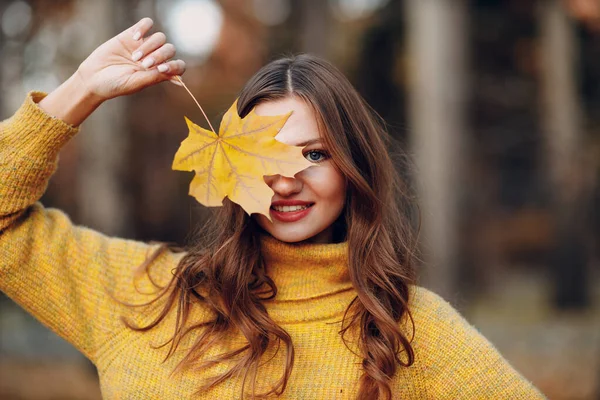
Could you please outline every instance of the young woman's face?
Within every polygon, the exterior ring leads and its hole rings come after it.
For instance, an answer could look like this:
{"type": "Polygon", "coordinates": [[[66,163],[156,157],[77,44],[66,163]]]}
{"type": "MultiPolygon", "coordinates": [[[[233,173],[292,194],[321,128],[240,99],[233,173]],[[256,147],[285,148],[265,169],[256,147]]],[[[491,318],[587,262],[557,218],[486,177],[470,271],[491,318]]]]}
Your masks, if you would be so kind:
{"type": "Polygon", "coordinates": [[[270,213],[272,223],[263,214],[253,214],[259,225],[278,240],[289,242],[307,241],[325,243],[332,241],[333,231],[332,225],[340,215],[344,207],[346,192],[346,180],[335,166],[322,142],[316,117],[310,106],[299,97],[288,97],[283,99],[261,103],[254,108],[258,115],[269,116],[282,115],[294,111],[276,137],[277,141],[296,146],[304,146],[303,153],[308,160],[318,165],[304,170],[292,177],[284,177],[280,175],[264,176],[265,181],[274,192],[270,213]]]}

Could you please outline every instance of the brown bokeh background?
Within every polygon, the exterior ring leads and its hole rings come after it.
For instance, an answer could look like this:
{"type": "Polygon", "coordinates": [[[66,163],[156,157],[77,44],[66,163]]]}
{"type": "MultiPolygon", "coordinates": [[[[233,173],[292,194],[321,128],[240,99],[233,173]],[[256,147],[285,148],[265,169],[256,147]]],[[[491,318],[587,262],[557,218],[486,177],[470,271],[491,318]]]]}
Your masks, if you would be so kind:
{"type": "MultiPolygon", "coordinates": [[[[600,1],[594,0],[106,0],[0,0],[0,118],[6,118],[16,110],[29,90],[51,91],[67,78],[94,48],[146,15],[155,19],[155,29],[165,30],[189,68],[183,78],[216,125],[246,80],[264,64],[281,55],[309,52],[324,56],[340,68],[387,123],[390,132],[410,158],[413,167],[403,171],[418,195],[422,216],[424,265],[420,267],[421,283],[446,297],[491,341],[514,366],[552,399],[599,399],[600,393],[600,276],[599,272],[600,190],[600,1]]],[[[108,234],[139,239],[186,243],[193,229],[203,223],[207,211],[186,194],[191,175],[170,170],[171,160],[187,132],[184,115],[204,125],[201,113],[184,89],[165,83],[126,98],[112,100],[98,109],[61,153],[60,166],[42,202],[65,210],[76,223],[90,226],[108,234]]],[[[77,351],[36,322],[5,297],[0,297],[0,399],[100,399],[95,369],[77,351]]]]}

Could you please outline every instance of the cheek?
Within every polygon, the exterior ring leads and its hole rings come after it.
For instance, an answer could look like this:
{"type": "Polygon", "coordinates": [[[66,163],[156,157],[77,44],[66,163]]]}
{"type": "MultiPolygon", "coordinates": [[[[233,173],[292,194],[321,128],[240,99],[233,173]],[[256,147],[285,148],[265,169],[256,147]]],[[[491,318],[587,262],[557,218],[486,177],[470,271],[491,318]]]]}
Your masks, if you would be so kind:
{"type": "Polygon", "coordinates": [[[308,169],[303,172],[303,178],[309,185],[314,194],[317,198],[316,200],[326,201],[332,203],[339,204],[337,203],[343,204],[346,196],[346,183],[344,178],[340,172],[332,165],[325,165],[308,169]]]}

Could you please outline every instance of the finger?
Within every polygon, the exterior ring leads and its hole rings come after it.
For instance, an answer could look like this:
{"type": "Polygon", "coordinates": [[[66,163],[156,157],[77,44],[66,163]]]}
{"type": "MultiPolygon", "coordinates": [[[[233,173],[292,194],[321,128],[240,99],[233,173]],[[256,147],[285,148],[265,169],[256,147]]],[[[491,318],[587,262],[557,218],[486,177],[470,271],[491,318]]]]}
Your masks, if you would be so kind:
{"type": "Polygon", "coordinates": [[[121,33],[120,36],[126,39],[132,39],[136,41],[144,37],[153,26],[154,22],[151,18],[145,17],[132,26],[121,33]]]}
{"type": "Polygon", "coordinates": [[[185,63],[181,60],[175,60],[160,64],[168,67],[168,71],[163,73],[158,68],[154,68],[147,70],[140,71],[136,73],[137,86],[141,88],[156,84],[166,80],[176,80],[175,76],[185,73],[185,63]]]}
{"type": "MultiPolygon", "coordinates": [[[[162,46],[166,43],[166,35],[161,32],[157,32],[152,35],[132,53],[132,60],[135,61],[141,60],[141,59],[154,51],[162,46]]],[[[149,65],[143,64],[143,66],[148,68],[155,64],[153,63],[149,65]]]]}
{"type": "Polygon", "coordinates": [[[163,74],[172,76],[175,75],[181,75],[185,72],[186,66],[184,61],[180,60],[171,60],[173,61],[166,62],[158,65],[157,70],[163,74]]]}
{"type": "MultiPolygon", "coordinates": [[[[167,43],[153,52],[146,56],[142,62],[142,67],[149,68],[155,65],[161,64],[169,60],[175,56],[176,52],[175,46],[171,43],[167,43]]],[[[164,70],[160,72],[165,72],[164,70]]]]}
{"type": "Polygon", "coordinates": [[[179,80],[174,77],[175,78],[170,79],[169,82],[173,84],[178,86],[183,87],[183,85],[179,80]]]}

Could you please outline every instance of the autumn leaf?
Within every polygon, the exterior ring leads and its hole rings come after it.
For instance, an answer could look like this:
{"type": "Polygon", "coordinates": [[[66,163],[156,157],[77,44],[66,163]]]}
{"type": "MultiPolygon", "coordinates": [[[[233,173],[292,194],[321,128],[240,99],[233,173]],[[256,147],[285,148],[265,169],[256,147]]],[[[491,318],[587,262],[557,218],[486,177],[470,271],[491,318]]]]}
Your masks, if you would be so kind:
{"type": "Polygon", "coordinates": [[[302,155],[302,147],[292,146],[279,142],[274,138],[284,125],[291,114],[276,116],[259,116],[253,109],[243,120],[237,114],[237,99],[224,116],[221,123],[218,135],[195,124],[186,117],[186,121],[189,129],[189,135],[182,143],[175,156],[172,169],[184,171],[195,171],[195,176],[190,185],[190,195],[194,197],[202,204],[209,207],[220,206],[225,197],[238,204],[249,214],[260,213],[270,219],[269,210],[274,192],[263,180],[263,175],[279,175],[290,177],[313,164],[302,155]]]}

